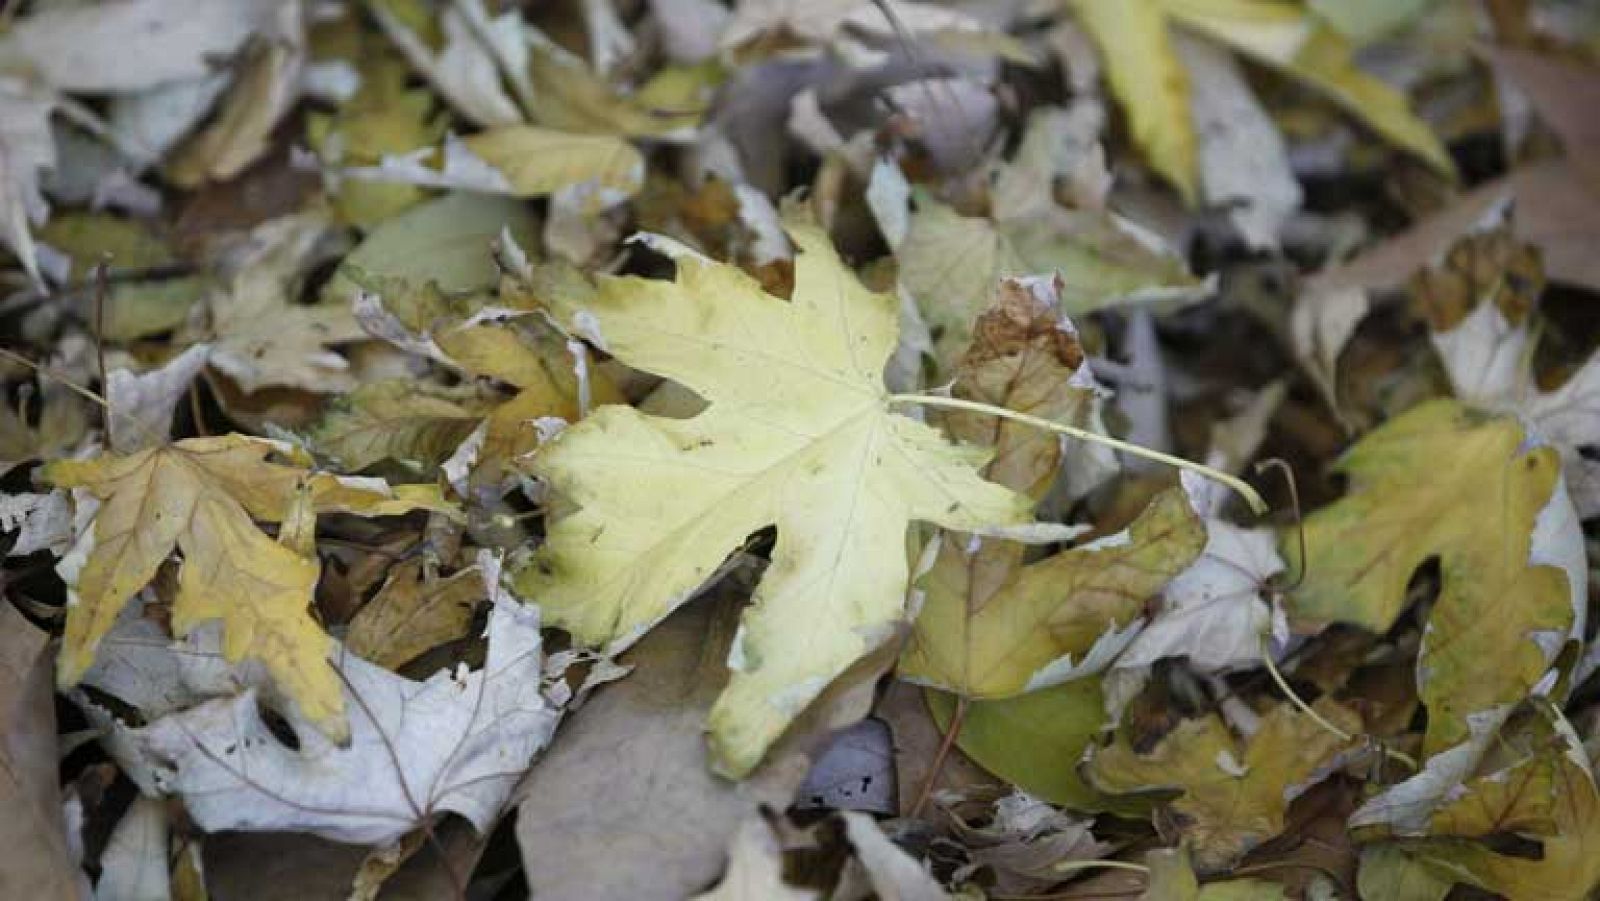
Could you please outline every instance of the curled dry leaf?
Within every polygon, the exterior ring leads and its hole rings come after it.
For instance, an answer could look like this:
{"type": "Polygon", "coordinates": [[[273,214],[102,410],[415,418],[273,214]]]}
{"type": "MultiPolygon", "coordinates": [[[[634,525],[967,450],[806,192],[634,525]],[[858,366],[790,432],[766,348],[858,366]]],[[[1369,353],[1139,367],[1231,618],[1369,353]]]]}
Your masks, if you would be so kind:
{"type": "Polygon", "coordinates": [[[1263,639],[1270,635],[1281,644],[1287,639],[1287,626],[1276,600],[1263,597],[1270,590],[1269,581],[1286,567],[1276,548],[1276,538],[1270,528],[1244,529],[1215,516],[1202,499],[1213,486],[1187,471],[1181,475],[1190,502],[1204,518],[1205,547],[1193,564],[1170,579],[1161,593],[1161,606],[1115,662],[1118,668],[1149,666],[1166,657],[1186,657],[1195,670],[1208,673],[1256,666],[1262,654],[1263,639]]]}
{"type": "Polygon", "coordinates": [[[50,686],[47,635],[28,622],[10,603],[0,604],[0,712],[0,800],[10,813],[0,825],[0,864],[0,887],[19,896],[46,898],[87,898],[87,881],[77,867],[65,823],[57,773],[58,759],[54,705],[50,686]]]}

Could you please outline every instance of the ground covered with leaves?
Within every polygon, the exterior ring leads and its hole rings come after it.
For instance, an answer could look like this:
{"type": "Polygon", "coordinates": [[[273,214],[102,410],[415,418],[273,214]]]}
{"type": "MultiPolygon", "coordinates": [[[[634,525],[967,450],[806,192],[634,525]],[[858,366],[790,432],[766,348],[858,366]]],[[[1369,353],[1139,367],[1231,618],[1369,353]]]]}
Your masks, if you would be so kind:
{"type": "Polygon", "coordinates": [[[0,897],[162,901],[212,899],[885,899],[1585,899],[1600,896],[1600,652],[1590,620],[1590,520],[1600,516],[1600,16],[1593,3],[1510,0],[13,0],[0,5],[0,821],[0,897]]]}

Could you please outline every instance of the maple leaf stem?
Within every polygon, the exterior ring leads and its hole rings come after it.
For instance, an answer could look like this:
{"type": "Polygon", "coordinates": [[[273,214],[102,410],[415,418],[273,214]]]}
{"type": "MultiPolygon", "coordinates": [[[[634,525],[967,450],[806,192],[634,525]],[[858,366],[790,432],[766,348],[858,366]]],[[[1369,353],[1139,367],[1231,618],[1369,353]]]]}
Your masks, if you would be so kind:
{"type": "Polygon", "coordinates": [[[911,820],[917,818],[930,800],[933,789],[958,738],[970,706],[970,699],[964,695],[958,695],[955,708],[917,797],[908,815],[911,820]]]}
{"type": "MultiPolygon", "coordinates": [[[[1354,741],[1357,736],[1345,731],[1325,718],[1298,695],[1287,682],[1273,661],[1268,638],[1263,637],[1261,658],[1273,681],[1291,703],[1323,729],[1347,742],[1354,741]]],[[[1379,746],[1385,755],[1414,771],[1419,769],[1418,763],[1411,757],[1380,742],[1379,746]]]]}
{"type": "Polygon", "coordinates": [[[1067,873],[1093,869],[1117,869],[1148,874],[1151,870],[1147,866],[1130,862],[1108,859],[1092,859],[1068,861],[1056,864],[1053,869],[1059,873],[1067,873]]]}
{"type": "Polygon", "coordinates": [[[1225,485],[1241,496],[1256,514],[1265,513],[1268,508],[1261,496],[1248,484],[1239,478],[1205,465],[1118,439],[1005,408],[979,402],[950,397],[914,393],[888,395],[889,403],[913,403],[926,406],[965,410],[1004,418],[1049,431],[1109,447],[1132,455],[1196,473],[1225,485]]]}

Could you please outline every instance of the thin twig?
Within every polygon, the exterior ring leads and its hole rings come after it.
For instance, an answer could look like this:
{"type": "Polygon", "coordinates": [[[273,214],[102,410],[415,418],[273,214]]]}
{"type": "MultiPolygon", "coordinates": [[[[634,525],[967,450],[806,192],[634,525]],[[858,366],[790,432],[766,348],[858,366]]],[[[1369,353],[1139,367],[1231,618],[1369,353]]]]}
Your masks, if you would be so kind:
{"type": "Polygon", "coordinates": [[[1256,514],[1266,513],[1268,507],[1255,489],[1237,477],[1189,460],[1141,446],[1136,444],[1001,407],[957,398],[913,393],[888,395],[889,403],[911,403],[929,406],[963,410],[1002,417],[1081,440],[1099,444],[1136,456],[1194,472],[1225,485],[1241,496],[1256,514]]]}
{"type": "Polygon", "coordinates": [[[107,280],[110,256],[104,253],[93,271],[93,335],[100,388],[108,400],[101,408],[101,414],[103,431],[109,441],[111,433],[111,412],[104,341],[104,313],[109,291],[107,280]]]}
{"type": "Polygon", "coordinates": [[[109,409],[109,403],[105,398],[89,389],[81,386],[47,366],[6,348],[0,347],[0,358],[8,359],[60,384],[102,408],[109,409]]]}
{"type": "Polygon", "coordinates": [[[1303,584],[1309,566],[1305,528],[1297,485],[1293,470],[1284,459],[1273,457],[1257,463],[1255,469],[1258,474],[1270,469],[1278,469],[1283,473],[1290,493],[1292,509],[1298,537],[1299,567],[1294,580],[1290,585],[1282,587],[1281,591],[1291,592],[1303,584]]]}

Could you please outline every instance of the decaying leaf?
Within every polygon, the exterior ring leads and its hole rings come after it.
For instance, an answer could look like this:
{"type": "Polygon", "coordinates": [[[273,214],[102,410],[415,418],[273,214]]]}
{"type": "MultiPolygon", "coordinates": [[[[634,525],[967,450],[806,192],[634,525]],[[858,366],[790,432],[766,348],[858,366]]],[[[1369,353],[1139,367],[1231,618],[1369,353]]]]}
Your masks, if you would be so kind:
{"type": "Polygon", "coordinates": [[[1600,518],[1600,185],[1595,12],[1572,2],[1375,0],[18,0],[0,8],[0,664],[0,787],[17,813],[0,838],[0,896],[159,901],[216,899],[910,899],[1583,899],[1600,895],[1600,645],[1591,638],[1587,518],[1600,518]],[[1233,515],[1225,485],[1251,499],[1259,519],[1233,515]]]}
{"type": "Polygon", "coordinates": [[[901,281],[921,303],[936,340],[936,357],[947,364],[957,359],[971,341],[973,320],[990,304],[995,285],[1003,278],[1051,272],[1061,279],[1062,314],[1076,316],[1123,303],[1196,300],[1209,292],[1208,284],[1190,275],[1182,260],[1157,242],[1107,213],[1068,210],[1053,206],[1022,217],[995,219],[963,216],[938,200],[919,196],[903,243],[896,251],[901,281]]]}
{"type": "Polygon", "coordinates": [[[301,282],[319,258],[329,223],[315,214],[270,221],[253,232],[250,248],[237,263],[237,270],[225,288],[212,294],[207,301],[213,342],[209,362],[249,393],[268,386],[290,386],[313,392],[339,393],[356,387],[346,359],[329,347],[365,337],[347,306],[295,303],[301,282]]]}
{"type": "Polygon", "coordinates": [[[11,813],[0,826],[1,846],[0,889],[17,896],[70,898],[87,897],[87,881],[75,865],[64,820],[57,773],[58,761],[54,706],[49,684],[49,660],[45,653],[47,636],[26,620],[10,603],[0,605],[4,639],[0,644],[0,764],[0,798],[11,813]]]}
{"type": "Polygon", "coordinates": [[[1438,263],[1421,270],[1412,278],[1411,291],[1431,326],[1430,336],[1457,397],[1478,407],[1522,416],[1561,453],[1565,484],[1580,517],[1588,518],[1600,512],[1600,469],[1584,450],[1600,442],[1600,408],[1592,398],[1600,387],[1600,356],[1593,355],[1554,391],[1542,391],[1532,367],[1535,341],[1533,315],[1546,282],[1538,248],[1513,238],[1511,229],[1502,224],[1467,235],[1456,242],[1438,263]]]}
{"type": "Polygon", "coordinates": [[[478,603],[493,594],[493,586],[484,585],[490,573],[474,565],[445,578],[426,573],[420,561],[407,561],[395,567],[380,590],[352,619],[345,637],[345,646],[351,652],[382,667],[396,669],[433,647],[465,636],[478,603]]]}
{"type": "Polygon", "coordinates": [[[363,469],[383,459],[436,466],[449,457],[481,421],[481,412],[474,412],[471,398],[453,397],[444,390],[432,392],[408,379],[367,383],[338,400],[307,437],[312,447],[351,471],[363,469]],[[463,399],[472,406],[462,406],[463,399]]]}
{"type": "Polygon", "coordinates": [[[321,736],[319,723],[288,713],[298,746],[286,746],[262,718],[255,690],[202,704],[131,731],[130,740],[150,761],[158,788],[182,796],[191,815],[207,830],[306,831],[346,842],[380,844],[393,840],[446,810],[466,817],[482,833],[492,824],[532,756],[548,741],[558,714],[540,694],[542,659],[537,610],[505,598],[496,600],[488,625],[488,656],[482,669],[466,672],[441,671],[425,682],[412,682],[349,655],[336,655],[350,727],[347,744],[337,745],[321,736]]]}
{"type": "Polygon", "coordinates": [[[838,691],[806,717],[817,721],[797,730],[745,782],[733,783],[713,773],[703,731],[705,716],[727,682],[726,650],[734,638],[737,610],[714,592],[676,611],[619,659],[635,672],[617,684],[604,686],[568,719],[548,753],[519,789],[518,841],[527,857],[547,862],[528,871],[530,890],[555,896],[577,894],[671,901],[704,889],[716,879],[737,833],[763,807],[779,808],[790,802],[808,767],[809,730],[831,731],[861,718],[870,704],[871,677],[838,691]],[[610,760],[615,766],[595,767],[595,760],[610,760]]]}
{"type": "Polygon", "coordinates": [[[1094,860],[1108,853],[1112,846],[1096,840],[1091,830],[1092,820],[1076,818],[1022,792],[1015,792],[995,801],[993,821],[984,828],[958,827],[958,834],[967,851],[971,869],[984,868],[993,873],[997,890],[1009,894],[1047,889],[1061,880],[1061,864],[1077,861],[1094,860]]]}
{"type": "Polygon", "coordinates": [[[677,280],[605,279],[580,306],[565,296],[551,299],[555,314],[598,347],[632,365],[680,381],[711,403],[707,411],[687,421],[649,417],[620,406],[602,407],[540,450],[532,469],[575,508],[552,525],[546,544],[517,578],[520,591],[537,600],[554,623],[585,643],[624,648],[714,574],[723,559],[757,529],[777,523],[779,545],[730,657],[734,677],[711,714],[710,729],[719,765],[730,774],[748,773],[779,733],[831,679],[886,638],[902,611],[909,568],[904,549],[906,527],[915,519],[973,532],[1029,526],[1028,499],[977,476],[981,452],[952,445],[932,429],[893,412],[880,374],[896,338],[894,300],[865,290],[842,267],[827,238],[811,225],[790,228],[797,247],[795,292],[789,303],[771,296],[745,275],[660,238],[655,242],[675,257],[677,280]]]}

